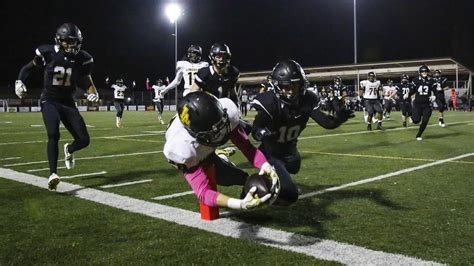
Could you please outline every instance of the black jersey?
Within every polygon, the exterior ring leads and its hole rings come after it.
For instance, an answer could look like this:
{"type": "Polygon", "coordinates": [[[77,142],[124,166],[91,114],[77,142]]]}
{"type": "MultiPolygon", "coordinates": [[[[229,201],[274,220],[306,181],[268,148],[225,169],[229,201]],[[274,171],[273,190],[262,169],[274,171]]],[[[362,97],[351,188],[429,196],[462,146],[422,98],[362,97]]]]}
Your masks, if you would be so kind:
{"type": "Polygon", "coordinates": [[[260,113],[261,112],[270,117],[264,126],[272,132],[272,136],[264,139],[262,143],[268,149],[283,151],[290,150],[296,147],[298,137],[305,128],[312,111],[319,107],[320,102],[318,97],[312,91],[306,91],[305,94],[300,97],[298,105],[289,105],[280,100],[274,92],[265,92],[256,96],[251,105],[260,113]]]}
{"type": "Polygon", "coordinates": [[[36,55],[42,59],[44,67],[44,79],[43,84],[44,86],[41,98],[43,100],[51,99],[61,101],[71,101],[77,85],[80,79],[85,76],[90,74],[93,64],[93,59],[91,55],[82,49],[76,55],[68,55],[59,50],[59,47],[55,45],[42,45],[36,49],[36,55]]]}
{"type": "Polygon", "coordinates": [[[397,87],[396,85],[397,91],[397,95],[401,102],[411,102],[410,93],[411,92],[413,87],[412,83],[406,82],[408,83],[400,83],[397,87]],[[408,98],[404,99],[405,94],[406,95],[408,95],[408,98]]]}
{"type": "Polygon", "coordinates": [[[412,82],[412,87],[413,85],[410,95],[416,94],[415,95],[414,103],[421,104],[429,104],[430,102],[429,97],[435,94],[434,90],[433,89],[433,83],[434,85],[433,79],[429,77],[425,78],[419,77],[415,77],[412,82]]]}
{"type": "Polygon", "coordinates": [[[437,77],[433,78],[434,83],[433,84],[433,89],[436,93],[436,96],[439,97],[445,97],[444,90],[445,87],[447,87],[447,78],[445,77],[437,77]]]}
{"type": "Polygon", "coordinates": [[[217,73],[212,65],[211,66],[199,69],[195,77],[195,81],[198,86],[204,91],[208,92],[219,98],[227,97],[237,103],[238,101],[235,91],[235,86],[240,75],[239,70],[233,66],[229,66],[226,73],[222,76],[217,73]]]}
{"type": "Polygon", "coordinates": [[[329,87],[331,92],[332,92],[333,97],[338,98],[343,96],[343,92],[347,91],[346,90],[346,86],[345,86],[341,84],[331,84],[329,87]]]}

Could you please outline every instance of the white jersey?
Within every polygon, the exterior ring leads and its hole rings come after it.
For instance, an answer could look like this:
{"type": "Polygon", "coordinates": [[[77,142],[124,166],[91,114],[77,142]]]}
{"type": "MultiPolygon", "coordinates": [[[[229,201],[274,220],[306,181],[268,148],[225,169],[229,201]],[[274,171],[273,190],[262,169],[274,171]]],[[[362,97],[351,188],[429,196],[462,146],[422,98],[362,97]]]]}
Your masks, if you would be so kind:
{"type": "MultiPolygon", "coordinates": [[[[163,152],[166,158],[176,164],[185,165],[188,169],[197,165],[213,152],[217,148],[203,145],[197,142],[195,138],[190,135],[180,120],[176,117],[167,130],[165,135],[166,141],[163,150],[163,152]]],[[[222,107],[227,109],[227,114],[229,115],[231,130],[235,129],[239,123],[240,116],[238,108],[233,101],[227,98],[222,98],[218,100],[222,105],[222,107]]]]}
{"type": "Polygon", "coordinates": [[[378,99],[378,97],[380,86],[381,84],[379,80],[374,80],[376,81],[372,82],[368,80],[364,80],[360,82],[361,89],[362,88],[364,91],[363,98],[366,99],[378,99]]]}
{"type": "Polygon", "coordinates": [[[397,87],[395,86],[383,86],[383,95],[385,100],[386,98],[386,100],[390,99],[390,95],[394,94],[395,95],[396,95],[397,89],[397,87]]]}
{"type": "Polygon", "coordinates": [[[157,85],[153,85],[152,87],[154,90],[155,96],[154,98],[156,101],[160,101],[165,97],[159,92],[165,89],[165,86],[163,85],[159,86],[157,85]]]}
{"type": "Polygon", "coordinates": [[[166,94],[170,90],[174,88],[180,84],[182,79],[184,79],[184,89],[185,91],[190,89],[194,82],[195,75],[196,75],[199,69],[204,68],[209,66],[209,62],[202,61],[198,63],[192,63],[188,61],[182,60],[184,61],[178,61],[176,65],[176,75],[173,81],[163,90],[162,94],[166,94]]]}
{"type": "Polygon", "coordinates": [[[114,99],[123,100],[124,98],[124,93],[127,88],[125,85],[120,86],[115,84],[114,84],[110,87],[114,89],[114,99]]]}
{"type": "Polygon", "coordinates": [[[241,102],[248,102],[249,99],[247,94],[243,94],[241,97],[241,102]]]}

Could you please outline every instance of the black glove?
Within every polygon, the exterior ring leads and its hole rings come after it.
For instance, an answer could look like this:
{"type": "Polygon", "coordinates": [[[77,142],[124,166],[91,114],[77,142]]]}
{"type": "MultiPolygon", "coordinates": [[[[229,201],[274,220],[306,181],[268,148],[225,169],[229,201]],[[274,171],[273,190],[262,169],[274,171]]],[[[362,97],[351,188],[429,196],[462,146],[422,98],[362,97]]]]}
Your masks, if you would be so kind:
{"type": "Polygon", "coordinates": [[[262,141],[264,138],[272,135],[271,131],[267,128],[258,128],[260,129],[256,129],[254,133],[253,131],[253,136],[255,140],[260,141],[262,141]]]}
{"type": "Polygon", "coordinates": [[[341,124],[345,122],[350,118],[356,117],[353,111],[352,110],[344,109],[339,110],[341,111],[336,112],[336,117],[339,123],[341,123],[341,124]]]}

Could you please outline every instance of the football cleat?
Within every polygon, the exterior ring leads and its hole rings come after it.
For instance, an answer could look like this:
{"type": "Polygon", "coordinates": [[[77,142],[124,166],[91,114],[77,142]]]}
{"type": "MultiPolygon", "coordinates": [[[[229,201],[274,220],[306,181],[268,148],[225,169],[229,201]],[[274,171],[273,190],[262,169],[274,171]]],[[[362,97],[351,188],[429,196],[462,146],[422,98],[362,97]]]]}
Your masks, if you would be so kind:
{"type": "Polygon", "coordinates": [[[64,147],[64,155],[65,165],[67,169],[73,169],[75,166],[75,160],[73,154],[68,152],[68,146],[71,144],[65,144],[64,147]]]}
{"type": "Polygon", "coordinates": [[[372,130],[372,128],[371,124],[368,124],[367,126],[367,130],[370,131],[372,130]]]}
{"type": "Polygon", "coordinates": [[[56,173],[52,173],[49,177],[48,182],[48,189],[51,190],[56,190],[57,186],[60,182],[60,178],[56,173]]]}
{"type": "Polygon", "coordinates": [[[403,123],[403,127],[407,127],[407,122],[405,121],[403,121],[402,125],[403,123]]]}
{"type": "Polygon", "coordinates": [[[418,141],[422,141],[424,139],[421,137],[416,137],[417,142],[418,141]]]}
{"type": "Polygon", "coordinates": [[[227,157],[228,158],[235,154],[236,153],[236,149],[232,147],[227,147],[223,149],[216,149],[215,153],[217,154],[215,155],[223,155],[227,157]]]}
{"type": "Polygon", "coordinates": [[[447,127],[446,126],[446,124],[440,121],[439,123],[439,127],[440,126],[443,128],[447,127]]]}

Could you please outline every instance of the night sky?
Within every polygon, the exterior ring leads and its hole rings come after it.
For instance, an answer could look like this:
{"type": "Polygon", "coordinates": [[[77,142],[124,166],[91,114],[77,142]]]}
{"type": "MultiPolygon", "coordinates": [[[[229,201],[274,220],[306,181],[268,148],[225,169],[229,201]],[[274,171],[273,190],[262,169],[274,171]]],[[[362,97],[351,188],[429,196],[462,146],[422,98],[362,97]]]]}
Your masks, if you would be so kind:
{"type": "MultiPolygon", "coordinates": [[[[155,78],[174,78],[174,27],[165,16],[163,10],[168,1],[148,0],[115,0],[45,1],[4,1],[0,4],[1,26],[1,36],[0,85],[13,84],[21,67],[33,58],[35,48],[42,44],[53,43],[56,28],[64,22],[71,22],[78,25],[84,36],[83,49],[93,55],[95,60],[94,79],[100,88],[105,75],[115,78],[119,76],[142,83],[146,77],[155,78]]],[[[178,23],[178,58],[182,57],[190,44],[197,44],[203,47],[206,58],[211,45],[216,42],[224,42],[230,46],[232,54],[232,63],[242,71],[270,70],[278,60],[290,58],[297,60],[305,67],[353,63],[353,0],[187,0],[179,2],[183,5],[184,15],[178,23]]],[[[449,56],[474,69],[474,0],[357,0],[358,58],[359,63],[390,60],[412,59],[449,56]]]]}

